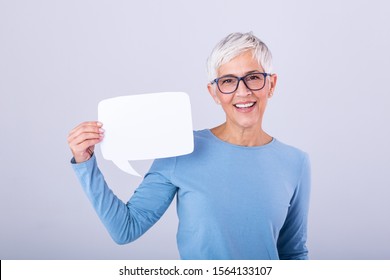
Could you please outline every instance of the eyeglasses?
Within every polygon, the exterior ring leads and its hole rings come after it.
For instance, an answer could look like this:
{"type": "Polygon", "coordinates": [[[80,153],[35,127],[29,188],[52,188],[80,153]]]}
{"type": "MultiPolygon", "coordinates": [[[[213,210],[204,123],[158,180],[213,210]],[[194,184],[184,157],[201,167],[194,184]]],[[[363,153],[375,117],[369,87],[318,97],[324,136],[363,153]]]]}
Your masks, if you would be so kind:
{"type": "Polygon", "coordinates": [[[250,90],[257,91],[262,89],[265,85],[266,77],[272,75],[268,73],[257,72],[253,72],[241,77],[237,77],[232,75],[223,76],[215,79],[210,83],[212,84],[216,83],[218,88],[221,93],[226,94],[231,94],[237,90],[240,82],[242,80],[246,87],[250,90]]]}

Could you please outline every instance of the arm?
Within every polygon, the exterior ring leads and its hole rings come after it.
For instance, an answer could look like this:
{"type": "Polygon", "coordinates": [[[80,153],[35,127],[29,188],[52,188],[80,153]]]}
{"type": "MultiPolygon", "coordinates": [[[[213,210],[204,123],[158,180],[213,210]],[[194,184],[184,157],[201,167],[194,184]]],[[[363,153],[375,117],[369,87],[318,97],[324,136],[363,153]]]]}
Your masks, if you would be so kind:
{"type": "Polygon", "coordinates": [[[290,203],[290,205],[285,222],[279,234],[277,245],[280,259],[308,259],[308,251],[306,246],[307,234],[307,229],[310,189],[310,165],[308,156],[306,155],[303,161],[300,178],[290,203]]]}
{"type": "Polygon", "coordinates": [[[131,198],[126,204],[117,197],[115,195],[107,185],[102,174],[99,169],[96,162],[94,154],[89,161],[78,164],[72,164],[73,168],[87,196],[94,208],[97,214],[115,242],[119,244],[125,244],[133,241],[139,237],[155,224],[168,208],[176,192],[176,187],[170,183],[170,169],[172,169],[175,158],[156,161],[150,171],[146,174],[144,179],[131,198]]]}
{"type": "Polygon", "coordinates": [[[68,142],[73,154],[72,166],[84,190],[92,204],[96,212],[114,240],[121,245],[132,241],[136,239],[149,229],[163,214],[170,204],[176,192],[176,187],[170,183],[170,179],[175,163],[174,158],[155,161],[151,169],[128,203],[126,204],[116,197],[107,185],[105,180],[97,165],[95,157],[93,154],[95,144],[101,142],[104,136],[104,131],[101,123],[95,122],[84,122],[72,130],[68,137],[68,142]]]}

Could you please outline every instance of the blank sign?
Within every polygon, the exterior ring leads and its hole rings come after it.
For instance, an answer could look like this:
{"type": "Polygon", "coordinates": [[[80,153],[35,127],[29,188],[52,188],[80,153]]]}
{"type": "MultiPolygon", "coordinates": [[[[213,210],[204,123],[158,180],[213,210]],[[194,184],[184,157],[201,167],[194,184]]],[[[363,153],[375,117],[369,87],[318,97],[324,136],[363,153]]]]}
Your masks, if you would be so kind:
{"type": "Polygon", "coordinates": [[[122,96],[103,100],[98,104],[98,120],[103,123],[103,127],[105,131],[105,135],[104,139],[100,145],[103,157],[108,160],[112,160],[121,170],[133,175],[140,176],[130,165],[129,161],[162,158],[183,155],[191,153],[194,147],[190,99],[186,93],[182,92],[164,92],[160,93],[152,93],[137,95],[122,96]]]}

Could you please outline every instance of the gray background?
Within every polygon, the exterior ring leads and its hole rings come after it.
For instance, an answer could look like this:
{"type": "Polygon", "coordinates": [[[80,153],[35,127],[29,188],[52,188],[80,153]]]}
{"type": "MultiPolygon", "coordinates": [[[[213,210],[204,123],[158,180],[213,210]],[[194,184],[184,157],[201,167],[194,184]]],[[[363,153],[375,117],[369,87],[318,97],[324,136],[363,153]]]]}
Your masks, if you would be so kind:
{"type": "MultiPolygon", "coordinates": [[[[214,104],[206,89],[205,60],[212,48],[224,36],[233,31],[252,31],[268,44],[273,53],[275,70],[279,77],[276,93],[269,103],[264,123],[265,129],[276,138],[307,151],[311,156],[313,179],[308,246],[311,259],[390,259],[390,177],[389,80],[390,58],[390,6],[386,1],[119,1],[0,0],[0,116],[1,128],[0,181],[0,259],[177,259],[178,255],[175,239],[177,221],[174,204],[157,224],[140,239],[129,245],[119,246],[112,241],[87,200],[69,164],[71,155],[66,140],[68,132],[81,121],[97,119],[97,103],[103,99],[120,95],[165,91],[186,91],[191,97],[194,129],[212,127],[224,121],[224,115],[220,107],[214,104]]],[[[97,148],[98,162],[110,186],[122,200],[127,201],[141,180],[121,172],[111,162],[103,160],[97,148]]],[[[144,173],[152,161],[134,162],[136,169],[144,173]]]]}

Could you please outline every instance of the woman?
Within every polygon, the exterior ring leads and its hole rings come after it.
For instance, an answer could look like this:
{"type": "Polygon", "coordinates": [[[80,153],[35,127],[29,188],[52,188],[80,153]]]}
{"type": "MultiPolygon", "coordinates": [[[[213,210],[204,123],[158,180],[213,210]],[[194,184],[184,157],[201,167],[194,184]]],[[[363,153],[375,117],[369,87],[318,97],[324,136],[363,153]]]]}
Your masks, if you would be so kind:
{"type": "Polygon", "coordinates": [[[155,160],[148,173],[127,204],[119,200],[110,190],[97,166],[93,151],[96,144],[102,141],[104,134],[102,124],[95,122],[82,123],[70,132],[68,141],[74,157],[72,161],[74,169],[84,189],[102,221],[115,241],[120,244],[131,242],[148,230],[164,213],[176,194],[179,223],[177,239],[181,259],[307,259],[306,239],[310,184],[310,168],[307,154],[297,149],[280,142],[262,130],[262,121],[268,100],[273,95],[277,80],[276,74],[271,74],[271,55],[266,45],[250,33],[233,33],[226,37],[215,47],[208,60],[208,70],[211,81],[208,85],[208,91],[217,104],[221,105],[226,115],[226,121],[218,127],[194,132],[194,152],[188,155],[155,160]]]}

